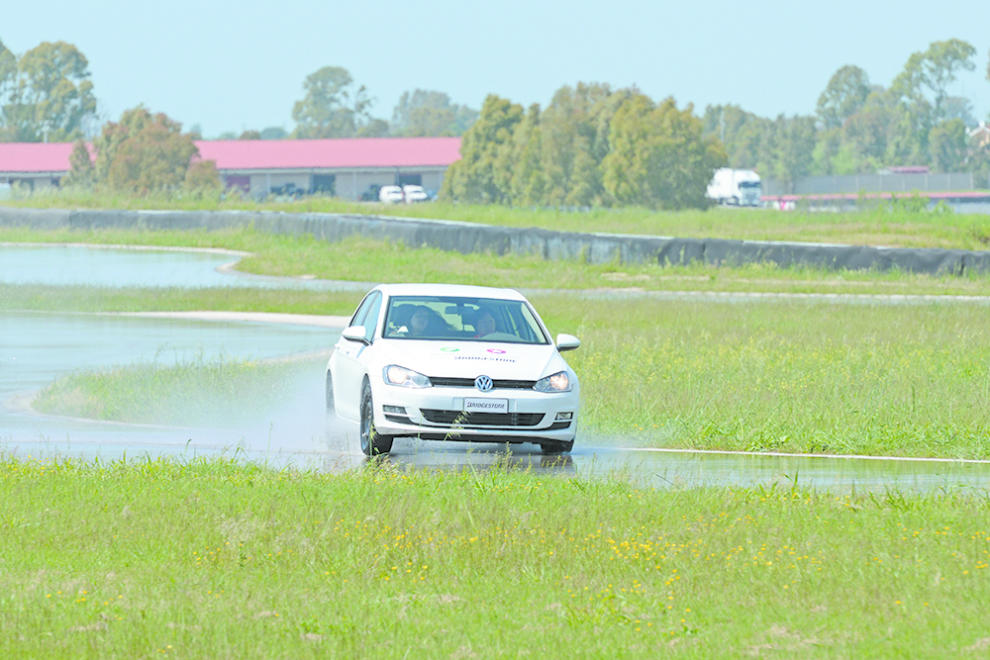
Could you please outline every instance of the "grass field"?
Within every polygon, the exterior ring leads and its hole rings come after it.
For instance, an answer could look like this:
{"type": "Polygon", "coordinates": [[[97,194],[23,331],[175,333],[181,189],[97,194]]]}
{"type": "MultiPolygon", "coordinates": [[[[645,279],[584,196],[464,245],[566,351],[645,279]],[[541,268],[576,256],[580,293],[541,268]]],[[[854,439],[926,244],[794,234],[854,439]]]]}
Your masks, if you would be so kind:
{"type": "MultiPolygon", "coordinates": [[[[567,356],[582,381],[582,430],[626,436],[629,443],[663,447],[990,459],[990,309],[984,306],[941,304],[886,306],[773,302],[750,304],[600,298],[545,293],[531,298],[553,333],[570,332],[582,338],[583,347],[567,356]]],[[[102,418],[176,424],[190,392],[223,392],[240,387],[234,371],[222,365],[181,365],[68,376],[46,390],[39,403],[46,411],[85,416],[97,410],[102,418]]],[[[122,293],[132,306],[163,308],[169,301],[122,293]]],[[[297,311],[318,314],[329,306],[315,293],[297,311]]],[[[210,299],[200,292],[196,302],[209,307],[210,299]]],[[[273,378],[247,370],[259,376],[259,388],[273,378]]]]}
{"type": "Polygon", "coordinates": [[[0,284],[0,311],[124,312],[147,311],[188,311],[205,310],[337,315],[351,315],[365,292],[327,292],[296,290],[235,288],[171,289],[159,288],[108,288],[80,286],[6,285],[0,284]]]}
{"type": "Polygon", "coordinates": [[[430,248],[416,248],[393,242],[355,237],[331,244],[313,238],[271,235],[249,229],[210,231],[37,230],[26,228],[0,228],[0,242],[83,243],[110,245],[134,244],[167,247],[224,248],[252,253],[238,264],[238,269],[252,273],[283,276],[301,276],[358,281],[413,281],[479,284],[520,288],[589,289],[632,289],[674,291],[715,291],[744,292],[966,295],[990,295],[990,274],[968,274],[964,276],[933,276],[892,271],[829,271],[811,268],[779,268],[771,264],[753,264],[737,267],[697,265],[665,268],[655,264],[589,264],[582,261],[547,261],[538,256],[478,254],[467,255],[430,248]]]}
{"type": "Polygon", "coordinates": [[[911,657],[982,656],[990,647],[983,606],[990,594],[990,508],[985,494],[873,495],[837,496],[798,489],[641,490],[615,482],[590,482],[496,469],[484,473],[396,472],[386,464],[343,475],[280,471],[223,462],[50,463],[0,458],[0,655],[7,657],[461,657],[744,657],[748,656],[911,657]]]}
{"type": "MultiPolygon", "coordinates": [[[[542,476],[512,469],[448,472],[400,470],[385,461],[343,474],[279,470],[229,461],[43,462],[22,454],[0,457],[0,657],[648,657],[980,657],[990,652],[984,604],[990,597],[990,498],[985,490],[839,495],[798,488],[646,490],[611,480],[542,476]]],[[[532,295],[552,331],[578,334],[584,346],[567,356],[582,378],[584,428],[625,433],[632,441],[670,446],[981,457],[990,455],[990,326],[986,307],[940,304],[896,306],[796,303],[718,303],[622,299],[591,293],[532,295]]],[[[577,264],[525,264],[416,251],[393,245],[306,246],[269,237],[201,235],[139,235],[142,242],[188,241],[250,250],[291,274],[378,272],[374,280],[453,277],[463,268],[502,283],[563,280],[591,288],[612,271],[627,279],[645,274],[624,269],[599,273],[577,264]]],[[[348,314],[361,294],[232,289],[180,290],[0,286],[0,309],[106,311],[220,309],[348,314]]],[[[289,366],[186,364],[168,368],[74,375],[51,390],[54,409],[120,418],[158,404],[157,415],[193,390],[257,387],[276,382],[289,366]]],[[[714,290],[771,290],[841,281],[863,291],[981,293],[984,281],[879,276],[701,271],[674,276],[714,290]]],[[[958,241],[965,231],[951,216],[946,241],[958,241]]],[[[135,242],[133,235],[102,236],[105,242],[135,242]]],[[[935,240],[936,228],[923,222],[922,240],[935,240]]],[[[0,240],[41,240],[7,231],[0,240]]],[[[671,271],[644,273],[662,283],[671,271]]]]}
{"type": "MultiPolygon", "coordinates": [[[[986,307],[945,304],[890,306],[801,302],[709,303],[612,296],[599,290],[585,294],[530,294],[552,331],[577,334],[585,344],[569,358],[581,377],[584,397],[582,429],[626,435],[638,443],[669,447],[990,458],[990,347],[986,307]]],[[[231,232],[51,232],[6,229],[0,240],[65,240],[236,248],[257,254],[245,266],[265,273],[393,280],[460,281],[521,286],[551,282],[592,289],[608,272],[587,264],[548,262],[538,259],[453,254],[357,239],[333,246],[309,239],[269,236],[246,230],[231,232]]],[[[230,289],[168,290],[25,286],[0,288],[0,309],[31,309],[128,311],[217,309],[347,315],[353,310],[362,293],[230,289]]],[[[158,396],[168,389],[185,391],[175,373],[146,372],[72,376],[45,404],[47,409],[80,414],[93,408],[114,419],[167,422],[167,407],[142,398],[158,396]],[[109,397],[131,402],[120,408],[98,402],[109,397]]],[[[856,291],[950,292],[980,293],[990,279],[868,274],[850,288],[856,291]]],[[[721,290],[763,290],[768,282],[841,290],[845,275],[808,274],[780,271],[761,280],[738,271],[682,279],[721,290]]],[[[669,269],[645,266],[642,271],[623,271],[624,279],[662,288],[669,269]]],[[[201,390],[210,379],[210,368],[200,375],[184,372],[201,390]]]]}
{"type": "Polygon", "coordinates": [[[235,198],[223,200],[198,196],[178,197],[156,196],[140,198],[69,190],[55,190],[35,193],[22,199],[4,200],[4,204],[32,207],[213,210],[255,210],[376,214],[456,220],[514,227],[539,227],[566,231],[605,232],[672,236],[819,242],[910,247],[935,247],[985,250],[990,240],[990,216],[979,214],[955,214],[942,210],[916,210],[917,200],[884,204],[853,212],[783,212],[761,209],[718,209],[670,212],[636,208],[573,210],[510,208],[494,205],[472,205],[441,203],[410,205],[389,205],[347,202],[333,198],[310,197],[292,201],[257,202],[235,198]]]}

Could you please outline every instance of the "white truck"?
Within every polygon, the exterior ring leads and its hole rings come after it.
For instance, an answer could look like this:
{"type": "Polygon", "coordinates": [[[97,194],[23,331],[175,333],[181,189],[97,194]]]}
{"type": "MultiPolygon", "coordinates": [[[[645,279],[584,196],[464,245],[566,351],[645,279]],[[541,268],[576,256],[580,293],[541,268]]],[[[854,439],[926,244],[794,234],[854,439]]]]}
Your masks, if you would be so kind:
{"type": "Polygon", "coordinates": [[[713,178],[707,189],[707,197],[721,205],[748,206],[756,207],[760,205],[762,192],[761,177],[753,170],[722,168],[715,171],[713,178]]]}

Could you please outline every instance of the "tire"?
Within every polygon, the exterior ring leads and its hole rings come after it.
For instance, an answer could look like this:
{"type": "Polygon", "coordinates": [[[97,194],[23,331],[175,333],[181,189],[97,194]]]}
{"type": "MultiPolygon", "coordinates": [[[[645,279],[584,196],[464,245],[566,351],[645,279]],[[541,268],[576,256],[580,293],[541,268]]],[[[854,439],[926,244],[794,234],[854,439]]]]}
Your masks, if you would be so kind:
{"type": "Polygon", "coordinates": [[[379,434],[374,425],[373,403],[370,385],[366,380],[362,390],[360,409],[360,441],[362,452],[368,456],[387,454],[391,451],[394,437],[379,434]]]}
{"type": "Polygon", "coordinates": [[[327,370],[326,375],[326,384],[325,395],[326,413],[327,417],[335,417],[335,405],[333,389],[333,385],[331,373],[327,370]]]}
{"type": "Polygon", "coordinates": [[[573,450],[574,438],[567,441],[553,442],[546,442],[540,443],[541,452],[544,454],[554,454],[569,453],[573,450]]]}

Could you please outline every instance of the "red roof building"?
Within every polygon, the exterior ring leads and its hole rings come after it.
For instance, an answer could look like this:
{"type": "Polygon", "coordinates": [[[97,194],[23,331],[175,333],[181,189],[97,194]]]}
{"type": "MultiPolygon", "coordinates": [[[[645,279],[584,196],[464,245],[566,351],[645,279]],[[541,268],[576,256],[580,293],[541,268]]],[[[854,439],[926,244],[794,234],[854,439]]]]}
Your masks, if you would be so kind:
{"type": "MultiPolygon", "coordinates": [[[[201,159],[214,161],[227,186],[239,188],[250,195],[328,193],[347,199],[359,199],[372,193],[378,186],[394,184],[418,184],[429,190],[438,191],[448,166],[460,158],[461,139],[457,137],[426,137],[422,138],[364,138],[308,140],[235,140],[197,141],[201,159]]],[[[20,183],[36,187],[57,186],[70,169],[71,143],[0,143],[0,182],[20,183]]]]}

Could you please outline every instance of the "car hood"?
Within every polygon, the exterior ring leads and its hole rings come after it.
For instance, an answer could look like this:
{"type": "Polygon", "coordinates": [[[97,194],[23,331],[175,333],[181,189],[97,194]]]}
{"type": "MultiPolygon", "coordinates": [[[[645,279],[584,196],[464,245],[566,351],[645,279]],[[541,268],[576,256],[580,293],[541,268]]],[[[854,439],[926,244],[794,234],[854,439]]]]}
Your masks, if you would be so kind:
{"type": "Polygon", "coordinates": [[[553,345],[528,345],[508,343],[425,341],[405,340],[380,340],[375,346],[380,349],[377,357],[381,367],[394,364],[413,370],[431,377],[475,378],[480,375],[486,375],[496,379],[534,380],[569,368],[553,345]]]}

